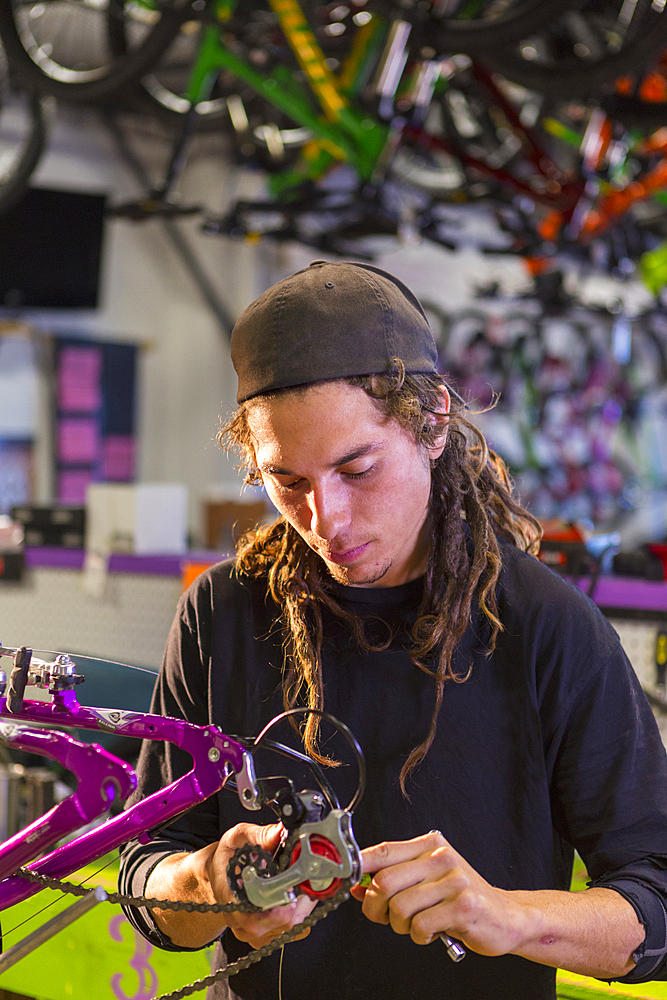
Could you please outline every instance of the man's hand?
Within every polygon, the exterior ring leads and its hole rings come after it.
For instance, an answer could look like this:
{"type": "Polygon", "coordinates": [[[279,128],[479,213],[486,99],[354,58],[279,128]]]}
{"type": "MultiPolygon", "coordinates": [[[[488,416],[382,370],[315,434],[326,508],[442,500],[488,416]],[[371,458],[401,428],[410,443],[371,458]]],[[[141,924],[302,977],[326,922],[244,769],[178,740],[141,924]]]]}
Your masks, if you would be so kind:
{"type": "MultiPolygon", "coordinates": [[[[219,841],[208,863],[209,880],[216,902],[236,902],[227,877],[227,865],[236,850],[249,843],[257,845],[270,854],[275,852],[285,831],[281,823],[277,823],[264,826],[242,823],[228,830],[219,841]]],[[[316,901],[302,894],[292,903],[259,912],[236,912],[225,915],[227,924],[238,939],[248,943],[254,948],[259,948],[302,921],[315,907],[316,901]]],[[[305,937],[311,932],[307,929],[299,938],[305,937]]]]}
{"type": "Polygon", "coordinates": [[[440,833],[435,831],[412,840],[380,844],[362,851],[364,873],[376,873],[366,890],[358,886],[351,891],[355,898],[363,900],[363,912],[371,921],[390,925],[397,934],[409,934],[416,944],[429,944],[439,932],[445,932],[482,955],[502,955],[519,948],[528,930],[525,908],[515,904],[512,898],[514,894],[491,886],[451,847],[440,833]]]}
{"type": "Polygon", "coordinates": [[[645,932],[632,906],[613,889],[595,887],[577,892],[550,890],[501,890],[489,884],[450,846],[441,833],[434,831],[413,840],[385,843],[361,850],[364,872],[374,875],[368,887],[354,886],[351,894],[362,903],[363,913],[372,921],[390,925],[398,934],[409,934],[416,944],[427,945],[442,931],[481,955],[493,956],[511,953],[553,967],[559,967],[582,975],[611,979],[626,975],[634,966],[633,954],[644,940],[645,932]]]}
{"type": "MultiPolygon", "coordinates": [[[[242,822],[228,830],[219,841],[195,852],[170,855],[158,864],[147,880],[146,895],[156,898],[211,903],[228,903],[237,902],[227,879],[227,866],[235,851],[250,843],[272,854],[279,845],[284,829],[280,823],[261,826],[242,822]]],[[[158,925],[174,944],[184,947],[199,948],[216,939],[228,925],[238,939],[258,949],[304,920],[317,903],[303,894],[293,903],[259,912],[205,913],[188,913],[184,911],[152,910],[158,925]]],[[[308,929],[300,937],[307,936],[308,929]]]]}

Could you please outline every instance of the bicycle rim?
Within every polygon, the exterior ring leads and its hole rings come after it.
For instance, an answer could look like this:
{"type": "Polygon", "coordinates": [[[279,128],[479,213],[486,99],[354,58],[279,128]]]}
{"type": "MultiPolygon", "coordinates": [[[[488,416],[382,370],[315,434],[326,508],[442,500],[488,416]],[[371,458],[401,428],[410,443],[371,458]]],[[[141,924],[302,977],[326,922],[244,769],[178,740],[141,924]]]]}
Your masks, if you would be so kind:
{"type": "MultiPolygon", "coordinates": [[[[241,153],[250,155],[256,147],[265,150],[270,160],[280,163],[291,153],[301,148],[310,137],[310,132],[302,127],[290,127],[284,115],[266,101],[249,86],[236,78],[228,70],[220,69],[209,97],[196,103],[196,128],[201,131],[220,130],[233,133],[241,153]]],[[[153,69],[142,77],[140,85],[124,98],[127,104],[158,118],[168,126],[179,128],[191,106],[186,94],[191,72],[198,56],[202,26],[193,20],[184,23],[153,69]]],[[[132,45],[133,26],[109,19],[109,38],[112,49],[117,56],[122,56],[132,45]]]]}
{"type": "Polygon", "coordinates": [[[17,75],[29,86],[67,100],[103,100],[129,83],[141,77],[158,59],[176,33],[183,19],[183,0],[161,6],[159,2],[153,7],[129,0],[51,0],[47,3],[36,3],[32,0],[11,0],[0,5],[0,30],[10,62],[17,75]],[[112,51],[107,38],[107,21],[109,17],[135,24],[134,43],[120,59],[112,51]]]}
{"type": "Polygon", "coordinates": [[[648,0],[638,0],[630,7],[622,0],[614,0],[606,4],[586,3],[579,9],[570,10],[555,19],[544,32],[523,39],[518,46],[500,56],[490,53],[486,59],[492,68],[526,87],[553,96],[587,96],[592,89],[605,90],[622,74],[641,72],[655,60],[667,44],[667,8],[656,7],[648,0]]]}

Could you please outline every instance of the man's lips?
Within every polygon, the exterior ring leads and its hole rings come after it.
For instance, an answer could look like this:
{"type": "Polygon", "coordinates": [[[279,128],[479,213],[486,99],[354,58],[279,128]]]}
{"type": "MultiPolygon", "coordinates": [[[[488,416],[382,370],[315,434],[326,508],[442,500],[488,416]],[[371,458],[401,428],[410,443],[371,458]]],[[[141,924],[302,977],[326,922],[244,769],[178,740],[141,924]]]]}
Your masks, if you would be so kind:
{"type": "Polygon", "coordinates": [[[330,552],[323,557],[332,562],[339,564],[347,564],[353,562],[365,552],[370,543],[365,543],[362,545],[342,551],[330,552]]]}

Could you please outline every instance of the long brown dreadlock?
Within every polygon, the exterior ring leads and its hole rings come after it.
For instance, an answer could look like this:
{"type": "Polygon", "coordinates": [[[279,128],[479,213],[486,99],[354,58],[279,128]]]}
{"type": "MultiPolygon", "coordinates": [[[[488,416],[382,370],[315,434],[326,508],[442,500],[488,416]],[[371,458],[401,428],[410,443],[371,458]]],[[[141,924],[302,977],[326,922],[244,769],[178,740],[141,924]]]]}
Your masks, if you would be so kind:
{"type": "MultiPolygon", "coordinates": [[[[446,680],[463,683],[469,675],[455,672],[451,659],[470,621],[472,603],[475,597],[490,626],[487,654],[493,652],[501,626],[494,589],[501,570],[498,538],[536,555],[541,535],[540,523],[513,498],[511,482],[504,461],[488,447],[483,434],[466,418],[463,407],[454,401],[448,417],[447,443],[440,457],[431,462],[430,512],[432,545],[425,576],[423,597],[412,632],[411,662],[435,679],[434,708],[427,736],[412,751],[401,769],[400,782],[405,795],[407,778],[424,758],[433,742],[446,680]]],[[[273,524],[256,528],[242,537],[237,547],[237,573],[266,578],[268,591],[281,609],[287,662],[283,676],[283,700],[286,708],[294,707],[301,697],[308,707],[322,709],[324,698],[321,660],[323,607],[350,623],[359,647],[366,650],[382,648],[368,643],[361,618],[339,606],[327,584],[328,577],[323,562],[282,516],[273,524]]],[[[425,447],[435,444],[443,425],[432,417],[440,411],[442,379],[436,374],[407,374],[397,358],[395,373],[346,378],[343,382],[364,389],[386,418],[394,418],[425,447]]],[[[217,436],[222,446],[240,452],[248,483],[261,483],[247,418],[253,399],[243,403],[217,436]]],[[[310,714],[302,732],[305,748],[322,763],[336,763],[318,753],[319,718],[310,714]]],[[[307,386],[279,391],[302,392],[307,386]]]]}

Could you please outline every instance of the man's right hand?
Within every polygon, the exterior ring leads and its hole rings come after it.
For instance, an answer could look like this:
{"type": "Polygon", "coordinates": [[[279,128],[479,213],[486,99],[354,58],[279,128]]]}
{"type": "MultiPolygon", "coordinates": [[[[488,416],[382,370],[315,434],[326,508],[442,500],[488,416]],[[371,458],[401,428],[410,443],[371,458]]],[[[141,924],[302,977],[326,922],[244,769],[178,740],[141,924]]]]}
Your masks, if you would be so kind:
{"type": "MultiPolygon", "coordinates": [[[[235,851],[250,843],[272,854],[277,848],[285,829],[280,823],[263,826],[241,822],[228,830],[219,841],[195,852],[170,855],[161,861],[149,875],[145,892],[148,897],[204,903],[229,903],[237,901],[228,882],[227,867],[235,851]]],[[[157,924],[175,945],[190,948],[202,947],[219,937],[225,927],[229,927],[238,939],[256,948],[261,947],[304,920],[315,906],[315,901],[302,894],[293,903],[259,912],[205,913],[165,910],[152,910],[157,924]]],[[[301,937],[307,936],[307,929],[301,937]]]]}
{"type": "MultiPolygon", "coordinates": [[[[258,826],[253,824],[241,823],[228,830],[218,843],[208,865],[210,883],[217,903],[236,901],[227,877],[227,865],[236,850],[249,843],[257,845],[270,854],[277,850],[285,830],[281,823],[258,826]]],[[[295,902],[260,912],[238,912],[226,914],[226,923],[238,939],[249,944],[254,948],[260,947],[304,920],[317,903],[303,894],[295,902]]],[[[310,930],[306,930],[299,938],[306,937],[310,930]]]]}

